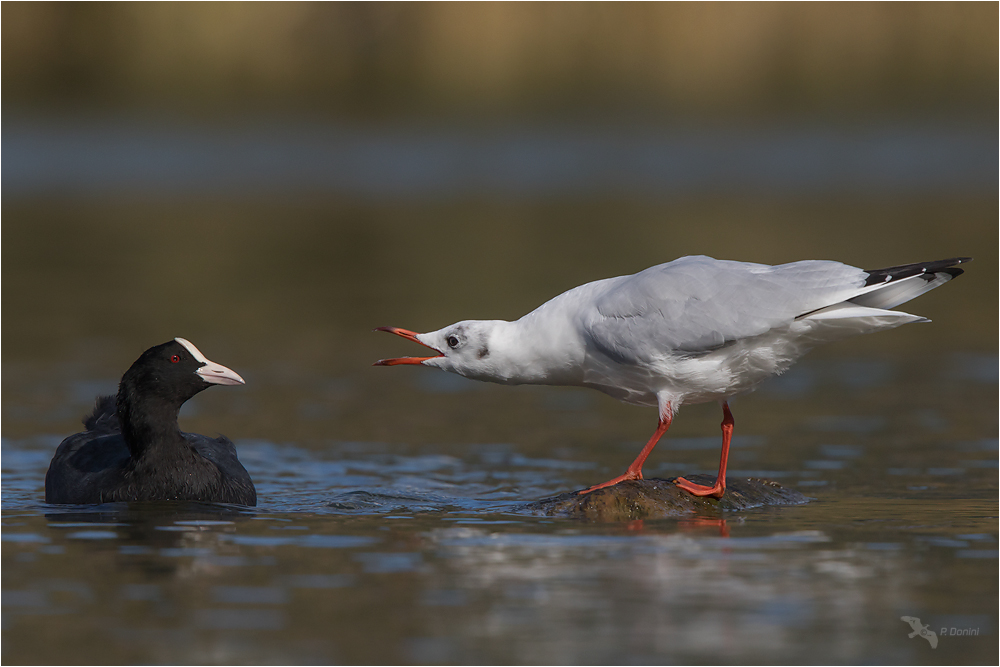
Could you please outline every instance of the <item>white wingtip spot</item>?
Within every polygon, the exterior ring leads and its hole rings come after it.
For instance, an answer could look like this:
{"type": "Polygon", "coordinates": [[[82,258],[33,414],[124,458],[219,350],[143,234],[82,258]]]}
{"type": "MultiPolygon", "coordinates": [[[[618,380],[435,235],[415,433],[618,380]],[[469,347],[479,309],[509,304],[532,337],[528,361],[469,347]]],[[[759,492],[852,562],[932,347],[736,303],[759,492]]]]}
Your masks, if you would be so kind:
{"type": "Polygon", "coordinates": [[[208,359],[194,345],[184,338],[176,337],[174,340],[186,348],[196,360],[206,364],[210,363],[208,359]]]}

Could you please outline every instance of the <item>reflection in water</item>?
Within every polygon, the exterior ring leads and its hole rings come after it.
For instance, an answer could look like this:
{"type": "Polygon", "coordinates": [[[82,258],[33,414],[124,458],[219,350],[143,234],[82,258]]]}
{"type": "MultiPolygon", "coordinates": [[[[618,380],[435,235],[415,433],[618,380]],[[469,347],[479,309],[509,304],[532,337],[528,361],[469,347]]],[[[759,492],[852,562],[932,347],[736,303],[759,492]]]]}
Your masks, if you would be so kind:
{"type": "MultiPolygon", "coordinates": [[[[554,461],[489,454],[499,481],[484,485],[478,456],[389,456],[359,451],[330,462],[323,453],[259,443],[247,463],[259,483],[261,505],[254,509],[200,503],[114,504],[88,508],[4,506],[4,610],[6,655],[61,655],[82,632],[102,644],[102,655],[189,663],[210,654],[225,662],[276,660],[423,662],[764,662],[768,661],[893,662],[914,661],[918,649],[895,627],[902,612],[929,618],[960,607],[994,622],[995,595],[982,588],[982,577],[995,576],[995,500],[939,503],[918,500],[845,502],[828,492],[808,505],[607,525],[533,517],[520,513],[514,488],[539,484],[538,473],[552,475],[554,461]],[[78,631],[38,648],[54,617],[71,620],[78,631]],[[285,491],[298,482],[319,497],[299,506],[285,491]]],[[[940,650],[957,661],[986,659],[996,643],[942,643],[940,650]]],[[[821,444],[816,451],[849,462],[870,456],[870,447],[821,444]]],[[[835,488],[849,479],[852,471],[831,467],[818,471],[835,488]]],[[[40,485],[45,463],[39,459],[21,474],[40,485]]],[[[21,443],[5,442],[4,461],[17,450],[21,443]]],[[[896,475],[896,495],[912,476],[896,475]]]]}
{"type": "MultiPolygon", "coordinates": [[[[225,662],[804,662],[914,662],[922,648],[900,632],[898,617],[909,614],[937,624],[964,615],[989,628],[996,618],[996,564],[996,437],[971,437],[965,408],[993,390],[988,386],[952,382],[946,369],[926,380],[941,391],[933,400],[940,427],[929,435],[918,421],[896,420],[892,409],[879,410],[878,428],[859,428],[841,414],[865,415],[869,405],[897,393],[905,411],[910,400],[899,386],[880,384],[843,397],[833,420],[823,397],[843,389],[820,382],[813,393],[780,399],[801,416],[790,428],[776,425],[734,443],[743,467],[769,469],[816,498],[808,505],[610,525],[528,516],[517,509],[525,501],[579,487],[597,466],[614,466],[615,450],[547,446],[535,457],[529,444],[389,446],[370,441],[325,441],[321,447],[238,439],[241,457],[257,483],[261,503],[254,509],[199,503],[112,504],[94,507],[48,506],[41,503],[42,478],[58,436],[3,440],[4,654],[9,661],[98,654],[112,661],[225,662]]],[[[986,662],[995,658],[996,642],[984,636],[943,637],[935,655],[950,662],[986,662]]],[[[714,440],[680,435],[660,466],[714,466],[714,440]]],[[[565,401],[542,397],[517,409],[518,396],[492,395],[490,409],[518,412],[528,423],[566,415],[565,401]]],[[[589,406],[603,442],[612,442],[621,425],[589,406]]],[[[830,376],[806,359],[802,371],[815,377],[830,376]]]]}
{"type": "MultiPolygon", "coordinates": [[[[819,256],[870,266],[970,253],[996,243],[996,198],[993,190],[978,198],[799,199],[664,197],[649,202],[607,197],[378,202],[327,198],[165,199],[3,199],[4,312],[2,481],[3,660],[10,663],[560,663],[777,662],[992,663],[998,660],[995,636],[942,637],[937,649],[907,637],[904,614],[931,623],[997,625],[996,383],[994,258],[980,256],[946,298],[927,295],[919,311],[935,323],[875,336],[807,357],[791,371],[739,400],[741,435],[734,439],[730,475],[767,476],[815,498],[802,506],[609,525],[523,515],[519,504],[574,489],[612,471],[649,436],[645,413],[578,389],[494,387],[421,372],[387,377],[367,365],[387,351],[370,329],[399,320],[425,331],[467,315],[514,318],[571,286],[697,253],[772,263],[819,256]],[[254,511],[215,505],[58,507],[42,503],[44,473],[55,447],[140,351],[177,334],[197,340],[240,369],[247,387],[197,396],[180,417],[184,430],[230,435],[259,490],[254,511]]],[[[647,464],[649,477],[714,471],[717,462],[716,413],[693,406],[647,464]]]]}
{"type": "Polygon", "coordinates": [[[690,519],[684,519],[678,522],[678,527],[682,529],[687,529],[694,530],[704,528],[717,528],[719,537],[730,537],[730,531],[725,518],[694,517],[690,519]]]}
{"type": "MultiPolygon", "coordinates": [[[[811,393],[779,399],[801,417],[788,428],[779,421],[764,436],[751,433],[733,444],[744,468],[768,470],[816,498],[808,505],[607,525],[529,516],[517,510],[523,502],[579,487],[599,466],[613,466],[616,452],[579,446],[538,448],[501,443],[392,447],[369,441],[323,441],[322,447],[238,439],[241,458],[257,482],[261,503],[254,509],[199,503],[114,504],[92,507],[41,505],[43,474],[59,436],[3,440],[4,652],[7,659],[65,660],[68,655],[101,655],[118,661],[221,662],[815,662],[914,662],[922,648],[900,632],[898,617],[911,614],[931,623],[970,615],[985,628],[996,625],[996,596],[988,584],[996,578],[996,437],[971,437],[965,407],[993,391],[989,386],[953,382],[947,368],[926,380],[941,391],[933,401],[938,427],[929,437],[920,420],[897,420],[890,408],[864,419],[872,403],[898,393],[904,410],[911,409],[900,385],[877,384],[841,398],[835,414],[823,399],[843,389],[821,380],[811,393]]],[[[518,408],[518,395],[491,394],[490,410],[509,410],[542,429],[550,416],[562,434],[568,402],[543,396],[518,408]]],[[[681,435],[666,447],[660,471],[713,466],[715,440],[681,435]]],[[[951,662],[983,662],[995,658],[996,642],[986,636],[943,637],[934,655],[951,662]]],[[[603,443],[612,442],[622,425],[587,404],[603,443]]],[[[834,377],[807,358],[801,371],[812,377],[834,377]]],[[[893,363],[886,379],[901,372],[893,363]]]]}

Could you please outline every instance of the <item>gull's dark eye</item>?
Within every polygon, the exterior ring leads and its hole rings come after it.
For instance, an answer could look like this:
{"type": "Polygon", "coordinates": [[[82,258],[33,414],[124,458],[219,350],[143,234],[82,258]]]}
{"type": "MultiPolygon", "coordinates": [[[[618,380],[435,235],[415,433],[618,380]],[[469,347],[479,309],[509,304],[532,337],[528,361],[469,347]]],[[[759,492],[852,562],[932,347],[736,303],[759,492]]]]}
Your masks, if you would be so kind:
{"type": "Polygon", "coordinates": [[[181,360],[180,359],[179,355],[174,354],[176,355],[172,355],[170,359],[171,363],[177,363],[181,360]]]}
{"type": "Polygon", "coordinates": [[[459,345],[459,340],[454,336],[449,336],[446,340],[449,347],[453,349],[459,345]]]}

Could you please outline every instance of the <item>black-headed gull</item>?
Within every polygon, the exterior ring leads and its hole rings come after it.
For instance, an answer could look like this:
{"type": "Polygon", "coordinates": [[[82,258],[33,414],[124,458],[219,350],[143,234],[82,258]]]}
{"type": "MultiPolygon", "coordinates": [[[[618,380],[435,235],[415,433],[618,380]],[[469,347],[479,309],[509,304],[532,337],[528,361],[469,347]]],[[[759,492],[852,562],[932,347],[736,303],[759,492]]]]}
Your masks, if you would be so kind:
{"type": "Polygon", "coordinates": [[[794,361],[819,344],[928,319],[891,309],[964,273],[956,266],[972,258],[957,258],[867,271],[834,261],[809,260],[774,266],[690,255],[631,275],[595,281],[564,292],[516,321],[468,320],[426,334],[393,327],[378,328],[422,344],[436,352],[433,356],[384,359],[374,365],[418,364],[453,372],[469,378],[505,384],[542,384],[592,387],[628,403],[658,407],[659,421],[656,431],[624,474],[580,493],[585,493],[629,479],[642,479],[641,467],[683,403],[720,402],[723,411],[721,456],[717,482],[709,488],[678,477],[675,484],[696,496],[721,497],[725,490],[725,474],[734,421],[727,400],[788,369],[794,361]]]}

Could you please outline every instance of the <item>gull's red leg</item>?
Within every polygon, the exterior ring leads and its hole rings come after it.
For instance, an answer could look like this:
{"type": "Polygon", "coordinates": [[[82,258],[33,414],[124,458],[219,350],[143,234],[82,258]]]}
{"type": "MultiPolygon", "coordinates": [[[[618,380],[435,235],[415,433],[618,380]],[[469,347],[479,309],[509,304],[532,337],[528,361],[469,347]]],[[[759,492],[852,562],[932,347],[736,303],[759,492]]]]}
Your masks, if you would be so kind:
{"type": "Polygon", "coordinates": [[[676,478],[675,483],[678,487],[698,497],[710,496],[721,499],[725,491],[725,478],[730,444],[733,431],[734,419],[727,402],[723,402],[724,418],[721,425],[723,436],[722,450],[718,475],[715,485],[711,487],[690,482],[682,477],[676,478]]]}
{"type": "Polygon", "coordinates": [[[648,457],[659,440],[669,427],[673,417],[669,414],[666,416],[661,416],[659,420],[658,428],[642,450],[638,456],[628,468],[625,474],[579,492],[580,495],[602,488],[615,485],[623,481],[637,479],[643,479],[641,469],[647,457],[648,457]]]}

